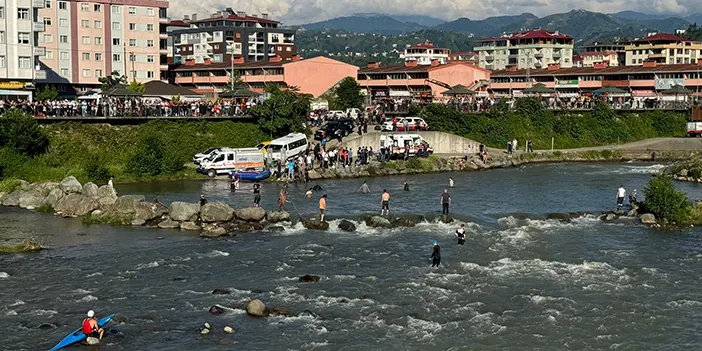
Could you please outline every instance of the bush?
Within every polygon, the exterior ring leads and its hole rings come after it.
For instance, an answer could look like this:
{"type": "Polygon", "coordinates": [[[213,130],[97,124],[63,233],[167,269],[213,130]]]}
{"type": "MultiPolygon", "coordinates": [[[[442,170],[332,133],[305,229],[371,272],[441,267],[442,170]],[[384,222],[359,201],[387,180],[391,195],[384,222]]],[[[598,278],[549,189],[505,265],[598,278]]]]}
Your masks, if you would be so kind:
{"type": "Polygon", "coordinates": [[[644,190],[645,198],[645,208],[656,216],[660,221],[671,223],[686,223],[689,219],[691,215],[691,211],[692,207],[684,193],[676,191],[670,178],[660,174],[650,180],[644,190]]]}
{"type": "Polygon", "coordinates": [[[105,164],[105,163],[98,154],[92,152],[86,159],[85,168],[86,174],[89,180],[95,183],[103,183],[107,181],[110,177],[110,173],[105,164]]]}
{"type": "Polygon", "coordinates": [[[6,112],[0,119],[0,147],[9,147],[27,155],[32,156],[40,154],[46,151],[49,144],[49,140],[46,134],[33,117],[18,110],[14,109],[6,112]]]}
{"type": "Polygon", "coordinates": [[[155,135],[149,135],[139,142],[136,152],[128,160],[126,169],[128,173],[138,176],[155,176],[162,173],[162,165],[163,153],[161,141],[159,137],[155,135]]]}
{"type": "Polygon", "coordinates": [[[53,207],[49,204],[44,204],[36,208],[37,213],[38,212],[47,213],[53,213],[55,212],[53,207]]]}

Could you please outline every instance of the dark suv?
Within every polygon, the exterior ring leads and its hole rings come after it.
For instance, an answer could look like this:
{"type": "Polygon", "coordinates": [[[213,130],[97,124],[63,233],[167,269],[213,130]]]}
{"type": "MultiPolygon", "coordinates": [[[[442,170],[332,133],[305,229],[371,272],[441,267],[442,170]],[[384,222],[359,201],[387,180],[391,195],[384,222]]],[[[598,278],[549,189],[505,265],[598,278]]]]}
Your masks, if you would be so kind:
{"type": "Polygon", "coordinates": [[[325,125],[316,131],[314,137],[315,140],[321,140],[326,134],[327,140],[336,139],[340,135],[343,137],[353,133],[354,126],[353,124],[353,120],[349,118],[341,118],[343,119],[332,120],[328,121],[325,125]]]}

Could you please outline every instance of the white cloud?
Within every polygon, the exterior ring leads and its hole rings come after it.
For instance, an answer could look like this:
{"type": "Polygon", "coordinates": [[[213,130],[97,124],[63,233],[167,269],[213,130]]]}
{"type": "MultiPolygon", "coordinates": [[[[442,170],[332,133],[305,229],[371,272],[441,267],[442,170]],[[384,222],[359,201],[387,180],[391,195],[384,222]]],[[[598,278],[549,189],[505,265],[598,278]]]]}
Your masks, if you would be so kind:
{"type": "Polygon", "coordinates": [[[359,12],[376,12],[380,13],[425,15],[450,20],[460,17],[467,17],[473,19],[480,19],[491,16],[511,15],[529,12],[542,16],[554,13],[566,12],[576,8],[606,13],[630,10],[647,13],[660,13],[684,15],[702,11],[702,0],[696,0],[521,0],[376,0],[372,1],[362,0],[203,0],[195,2],[183,0],[171,0],[169,12],[172,18],[180,18],[186,14],[196,13],[200,16],[206,16],[212,12],[230,7],[236,11],[242,11],[252,14],[267,13],[274,18],[281,20],[286,24],[296,24],[313,22],[341,16],[346,16],[359,12]]]}

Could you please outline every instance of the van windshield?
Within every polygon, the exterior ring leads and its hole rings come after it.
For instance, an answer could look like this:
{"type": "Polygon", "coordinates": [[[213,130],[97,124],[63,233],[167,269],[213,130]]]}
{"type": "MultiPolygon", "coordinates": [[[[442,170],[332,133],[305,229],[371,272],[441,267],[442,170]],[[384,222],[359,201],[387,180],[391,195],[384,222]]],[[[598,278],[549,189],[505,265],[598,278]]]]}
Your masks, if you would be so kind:
{"type": "Polygon", "coordinates": [[[276,145],[270,144],[267,149],[274,152],[278,152],[282,150],[283,146],[281,145],[276,145]]]}

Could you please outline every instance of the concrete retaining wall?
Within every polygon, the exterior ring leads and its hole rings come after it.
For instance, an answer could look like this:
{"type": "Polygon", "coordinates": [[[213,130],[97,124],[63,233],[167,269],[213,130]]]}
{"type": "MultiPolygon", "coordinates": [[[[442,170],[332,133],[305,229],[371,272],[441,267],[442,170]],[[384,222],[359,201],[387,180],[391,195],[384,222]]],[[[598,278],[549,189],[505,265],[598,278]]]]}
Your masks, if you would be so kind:
{"type": "MultiPolygon", "coordinates": [[[[473,146],[473,152],[476,152],[480,143],[472,140],[448,133],[431,131],[424,132],[410,132],[413,134],[419,134],[425,139],[434,150],[434,154],[465,154],[469,145],[473,146]]],[[[354,151],[363,146],[371,147],[375,150],[380,149],[380,139],[381,135],[394,134],[403,134],[401,133],[391,133],[371,132],[361,136],[355,135],[344,139],[340,146],[347,147],[354,151]]]]}

